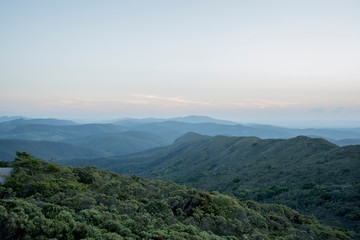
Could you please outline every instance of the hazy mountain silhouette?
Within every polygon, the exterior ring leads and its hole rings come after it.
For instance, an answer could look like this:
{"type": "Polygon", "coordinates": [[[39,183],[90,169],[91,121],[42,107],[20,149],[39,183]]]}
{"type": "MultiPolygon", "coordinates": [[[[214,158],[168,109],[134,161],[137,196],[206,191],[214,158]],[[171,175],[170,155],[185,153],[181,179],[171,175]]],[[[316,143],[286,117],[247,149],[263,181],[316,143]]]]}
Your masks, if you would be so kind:
{"type": "Polygon", "coordinates": [[[77,157],[88,158],[104,156],[109,155],[103,151],[74,145],[66,143],[49,141],[40,141],[24,140],[4,139],[0,139],[0,160],[5,161],[12,161],[16,155],[16,151],[27,152],[31,152],[35,157],[41,158],[45,160],[71,158],[77,157]]]}

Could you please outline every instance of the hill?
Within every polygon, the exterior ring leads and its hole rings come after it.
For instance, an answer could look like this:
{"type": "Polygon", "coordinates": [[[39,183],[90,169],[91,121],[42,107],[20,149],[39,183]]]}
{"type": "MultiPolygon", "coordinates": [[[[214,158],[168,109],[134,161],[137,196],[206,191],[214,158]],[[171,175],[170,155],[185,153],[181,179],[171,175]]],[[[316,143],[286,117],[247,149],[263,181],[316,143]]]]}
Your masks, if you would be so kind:
{"type": "Polygon", "coordinates": [[[206,192],[168,182],[146,179],[135,176],[124,176],[107,171],[99,171],[92,167],[78,168],[62,167],[36,159],[25,153],[18,153],[13,165],[14,170],[4,185],[0,185],[0,239],[7,239],[140,239],[188,239],[192,240],[221,239],[329,239],[350,239],[344,233],[319,225],[315,219],[306,217],[282,205],[270,204],[259,204],[253,201],[241,202],[234,198],[213,192],[206,192]]]}
{"type": "Polygon", "coordinates": [[[128,131],[145,132],[154,134],[160,137],[165,143],[170,144],[178,138],[188,132],[195,132],[201,134],[213,136],[219,135],[236,136],[256,136],[264,139],[279,138],[291,138],[300,135],[325,138],[334,143],[344,145],[350,145],[356,143],[360,138],[360,128],[324,129],[295,129],[266,125],[251,124],[245,125],[238,124],[223,120],[214,119],[204,116],[189,116],[180,118],[166,119],[124,119],[116,122],[116,124],[77,124],[71,121],[54,119],[18,119],[0,123],[0,139],[44,140],[49,141],[61,141],[69,143],[69,139],[79,138],[85,138],[91,135],[98,135],[110,133],[116,133],[128,131]]]}
{"type": "Polygon", "coordinates": [[[3,117],[1,122],[7,122],[4,124],[13,125],[19,125],[36,124],[51,125],[60,126],[73,125],[77,125],[77,123],[73,121],[69,120],[57,119],[53,118],[39,119],[32,119],[20,117],[3,117]]]}
{"type": "Polygon", "coordinates": [[[7,116],[1,116],[0,119],[0,123],[9,121],[17,119],[21,119],[21,118],[25,119],[25,117],[19,116],[9,116],[11,117],[7,116]]]}
{"type": "Polygon", "coordinates": [[[70,138],[81,137],[90,136],[88,135],[97,134],[115,132],[119,132],[125,129],[120,126],[116,126],[111,124],[93,124],[71,125],[61,125],[39,124],[18,124],[16,120],[7,122],[0,123],[0,139],[11,139],[34,140],[61,141],[65,141],[70,138]]]}
{"type": "Polygon", "coordinates": [[[0,139],[0,160],[5,161],[12,161],[16,155],[16,152],[20,150],[21,151],[32,152],[33,155],[40,158],[48,160],[54,159],[74,158],[78,157],[85,158],[98,157],[107,155],[108,154],[102,151],[89,148],[72,145],[67,143],[46,141],[17,140],[11,139],[0,139]]]}
{"type": "Polygon", "coordinates": [[[196,123],[213,123],[227,125],[234,125],[238,123],[226,120],[216,119],[206,116],[191,115],[189,116],[181,117],[167,118],[169,119],[161,118],[149,118],[139,119],[127,118],[118,120],[112,123],[122,125],[132,125],[136,124],[153,123],[160,122],[173,121],[177,122],[196,123]]]}
{"type": "Polygon", "coordinates": [[[213,123],[225,125],[234,125],[239,124],[234,122],[226,120],[216,119],[206,116],[191,115],[189,116],[182,117],[178,117],[167,119],[170,121],[184,122],[191,123],[213,123]]]}
{"type": "Polygon", "coordinates": [[[106,133],[98,134],[94,134],[89,136],[77,138],[69,139],[67,141],[75,145],[94,149],[106,152],[109,155],[120,155],[138,152],[157,147],[166,145],[172,143],[167,141],[158,135],[152,133],[139,131],[124,131],[122,132],[106,133]]]}
{"type": "Polygon", "coordinates": [[[214,136],[218,135],[235,136],[255,136],[263,139],[280,138],[292,138],[301,135],[312,137],[319,137],[328,139],[332,141],[344,139],[360,139],[360,129],[356,128],[340,129],[333,128],[327,129],[317,129],[313,128],[305,129],[286,128],[268,125],[256,125],[258,124],[249,125],[233,124],[233,125],[210,122],[203,122],[197,123],[173,121],[166,121],[164,122],[140,123],[132,123],[134,124],[123,126],[130,130],[145,131],[154,133],[166,138],[170,141],[173,141],[188,132],[195,132],[199,134],[214,136]]]}
{"type": "Polygon", "coordinates": [[[154,133],[139,131],[129,131],[125,128],[121,126],[110,124],[73,124],[69,121],[53,119],[32,119],[30,120],[19,119],[0,123],[0,139],[3,139],[0,154],[0,159],[13,159],[14,155],[16,151],[31,151],[35,156],[47,159],[54,157],[58,159],[69,158],[86,157],[90,158],[123,154],[127,154],[145,150],[156,147],[171,144],[171,141],[154,133]],[[35,149],[31,150],[30,141],[34,141],[35,149]]]}
{"type": "MultiPolygon", "coordinates": [[[[254,137],[232,137],[220,136],[212,137],[189,133],[177,140],[173,145],[126,156],[97,159],[87,162],[122,173],[132,174],[133,173],[148,177],[174,181],[182,184],[208,190],[214,190],[224,193],[231,194],[242,200],[255,200],[263,202],[273,202],[285,204],[307,215],[314,215],[322,222],[343,229],[349,229],[359,237],[360,229],[360,145],[353,146],[339,147],[325,140],[301,136],[290,139],[268,139],[264,140],[254,137]]],[[[78,160],[66,160],[63,164],[77,164],[78,160]]]]}
{"type": "Polygon", "coordinates": [[[106,157],[107,156],[120,155],[133,153],[169,144],[169,142],[154,134],[145,132],[131,131],[127,131],[121,132],[95,134],[83,137],[71,138],[62,141],[37,141],[29,140],[7,139],[0,139],[0,160],[11,161],[15,156],[16,151],[21,151],[30,152],[37,157],[48,160],[53,158],[57,159],[86,158],[106,157]]]}

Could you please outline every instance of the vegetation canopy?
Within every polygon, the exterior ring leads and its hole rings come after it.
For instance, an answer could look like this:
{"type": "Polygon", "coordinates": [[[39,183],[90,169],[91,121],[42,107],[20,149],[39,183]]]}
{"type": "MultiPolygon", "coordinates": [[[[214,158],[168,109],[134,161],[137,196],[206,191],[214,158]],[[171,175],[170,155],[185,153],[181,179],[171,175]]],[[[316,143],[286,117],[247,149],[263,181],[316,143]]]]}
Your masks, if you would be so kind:
{"type": "Polygon", "coordinates": [[[18,152],[17,156],[12,165],[14,169],[4,185],[0,185],[0,239],[138,239],[185,239],[215,239],[349,239],[344,233],[320,226],[315,219],[303,216],[285,206],[273,204],[259,204],[253,201],[241,202],[235,198],[212,192],[206,192],[168,182],[141,178],[134,175],[126,176],[108,171],[99,171],[94,167],[64,167],[43,161],[23,152],[18,152]]]}
{"type": "Polygon", "coordinates": [[[74,159],[60,162],[64,164],[75,165],[81,163],[92,164],[121,173],[132,174],[174,182],[209,191],[216,191],[234,196],[241,200],[254,200],[259,202],[284,204],[302,213],[310,216],[314,215],[322,223],[336,228],[343,231],[347,231],[356,238],[360,239],[360,145],[340,147],[323,139],[300,136],[290,139],[260,139],[256,137],[238,137],[218,136],[212,137],[193,133],[189,133],[175,141],[172,145],[126,156],[86,160],[74,159]]]}

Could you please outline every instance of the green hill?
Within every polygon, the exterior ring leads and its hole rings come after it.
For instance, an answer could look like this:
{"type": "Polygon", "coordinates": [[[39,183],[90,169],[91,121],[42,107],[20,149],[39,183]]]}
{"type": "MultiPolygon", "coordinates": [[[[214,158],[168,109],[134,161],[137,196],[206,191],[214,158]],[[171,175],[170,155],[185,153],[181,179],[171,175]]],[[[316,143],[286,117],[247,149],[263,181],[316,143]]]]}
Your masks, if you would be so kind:
{"type": "Polygon", "coordinates": [[[77,124],[71,121],[54,119],[17,119],[9,121],[0,122],[0,139],[15,139],[45,141],[60,141],[67,142],[73,139],[79,139],[88,137],[92,135],[97,135],[113,133],[118,133],[127,131],[146,132],[154,134],[160,137],[169,144],[186,133],[191,132],[213,136],[219,135],[236,136],[255,136],[266,139],[273,138],[291,138],[300,135],[325,138],[337,144],[347,145],[357,143],[360,137],[360,128],[351,128],[309,129],[295,129],[279,127],[268,125],[251,124],[243,125],[222,120],[218,120],[207,117],[195,116],[189,116],[184,118],[162,119],[125,119],[114,123],[116,124],[77,124]]]}
{"type": "Polygon", "coordinates": [[[168,182],[146,179],[135,176],[124,176],[108,171],[99,171],[93,167],[77,168],[63,167],[36,159],[25,153],[18,153],[13,165],[14,170],[4,185],[0,185],[0,239],[123,239],[130,240],[134,239],[173,240],[188,239],[192,240],[249,239],[349,239],[344,233],[319,225],[315,219],[303,216],[285,206],[273,204],[259,204],[253,201],[241,202],[235,198],[219,194],[215,192],[206,192],[168,182]]]}
{"type": "Polygon", "coordinates": [[[155,134],[146,132],[136,131],[126,131],[122,132],[108,133],[96,134],[84,137],[69,139],[68,142],[80,146],[95,149],[106,152],[110,155],[120,155],[138,152],[157,147],[166,145],[172,143],[167,141],[161,137],[155,134]]]}
{"type": "MultiPolygon", "coordinates": [[[[208,190],[214,190],[224,193],[231,194],[242,200],[255,200],[263,202],[273,202],[285,204],[307,215],[314,215],[322,222],[341,229],[350,229],[358,238],[360,230],[360,145],[339,147],[322,139],[316,139],[302,136],[286,140],[280,139],[270,139],[264,140],[254,137],[232,137],[220,136],[212,137],[189,133],[176,141],[173,145],[127,156],[98,159],[87,162],[122,173],[130,174],[135,173],[143,176],[165,180],[170,180],[182,184],[208,190]]],[[[76,160],[63,162],[67,164],[76,164],[76,160]]]]}
{"type": "Polygon", "coordinates": [[[31,152],[35,156],[43,159],[50,160],[69,158],[77,158],[75,157],[87,158],[104,156],[108,155],[105,152],[84,147],[77,146],[66,143],[59,142],[43,141],[20,140],[8,139],[0,139],[0,160],[5,161],[12,161],[16,155],[16,152],[19,151],[31,152]]]}
{"type": "MultiPolygon", "coordinates": [[[[124,130],[124,128],[120,126],[116,126],[111,124],[93,124],[71,125],[63,125],[43,124],[41,123],[45,121],[36,121],[24,120],[15,120],[7,122],[0,123],[0,139],[11,139],[34,140],[57,141],[65,141],[70,138],[76,138],[83,137],[95,134],[109,133],[114,132],[119,132],[124,130]]],[[[45,123],[49,123],[47,120],[45,123]]]]}
{"type": "Polygon", "coordinates": [[[29,120],[19,119],[6,122],[0,123],[0,140],[3,139],[0,143],[0,159],[7,160],[13,159],[14,155],[17,150],[30,152],[36,156],[47,159],[52,158],[62,159],[65,158],[91,158],[103,156],[107,156],[127,154],[145,150],[156,147],[170,144],[173,142],[154,133],[139,131],[129,131],[125,128],[111,124],[95,124],[71,125],[71,122],[53,119],[38,119],[29,120]],[[31,149],[30,141],[34,141],[34,149],[31,149]],[[48,150],[45,145],[50,146],[48,150]]]}
{"type": "Polygon", "coordinates": [[[244,125],[238,124],[234,125],[222,124],[210,122],[194,123],[188,122],[167,121],[163,122],[143,123],[135,123],[123,126],[130,130],[151,132],[167,138],[172,141],[188,132],[195,132],[199,134],[214,136],[218,135],[235,136],[254,136],[265,139],[278,138],[292,138],[301,135],[312,137],[318,137],[335,140],[344,139],[356,139],[360,137],[360,129],[358,128],[339,129],[335,128],[323,129],[300,129],[279,127],[268,125],[261,125],[255,124],[244,125]]]}

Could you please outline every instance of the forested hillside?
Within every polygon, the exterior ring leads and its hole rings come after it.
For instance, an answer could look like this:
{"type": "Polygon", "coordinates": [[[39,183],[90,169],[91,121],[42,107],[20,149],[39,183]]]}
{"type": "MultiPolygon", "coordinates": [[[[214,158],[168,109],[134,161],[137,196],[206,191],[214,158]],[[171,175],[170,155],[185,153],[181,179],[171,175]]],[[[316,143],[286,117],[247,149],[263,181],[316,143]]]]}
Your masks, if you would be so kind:
{"type": "MultiPolygon", "coordinates": [[[[353,146],[339,147],[322,139],[316,139],[302,136],[286,140],[280,139],[272,139],[264,140],[254,137],[230,137],[220,136],[212,137],[190,133],[175,141],[173,145],[127,156],[106,158],[90,160],[84,164],[92,164],[119,172],[130,174],[135,173],[144,176],[166,180],[170,180],[182,184],[208,190],[214,190],[224,193],[231,194],[242,200],[254,200],[264,202],[272,202],[285,204],[307,215],[314,215],[322,222],[343,229],[348,229],[358,237],[360,230],[360,146],[353,146]]],[[[77,164],[77,159],[62,162],[66,164],[77,164]]]]}
{"type": "Polygon", "coordinates": [[[124,131],[122,132],[105,133],[99,134],[95,134],[83,137],[68,139],[68,142],[80,146],[94,149],[106,152],[106,155],[120,155],[138,152],[165,145],[170,144],[168,141],[156,134],[147,132],[139,131],[124,131]]]}
{"type": "Polygon", "coordinates": [[[43,159],[55,161],[55,160],[67,158],[74,158],[75,156],[83,158],[88,158],[99,157],[109,155],[105,151],[93,149],[91,148],[78,146],[71,144],[61,142],[47,141],[18,140],[14,139],[0,139],[0,160],[5,161],[12,161],[16,154],[17,150],[21,150],[23,151],[30,152],[36,156],[43,159]]]}
{"type": "Polygon", "coordinates": [[[256,136],[262,138],[288,138],[300,135],[319,136],[327,138],[334,143],[341,145],[352,145],[360,142],[360,129],[356,128],[346,129],[292,129],[266,125],[259,125],[253,124],[243,125],[223,120],[214,119],[202,116],[190,116],[170,119],[124,119],[113,123],[89,124],[78,124],[72,121],[55,119],[29,119],[4,117],[0,119],[0,160],[10,160],[14,158],[16,151],[30,152],[35,156],[46,160],[57,159],[86,158],[87,160],[92,158],[125,155],[172,144],[178,138],[189,131],[212,136],[218,135],[237,136],[256,136]]]}
{"type": "Polygon", "coordinates": [[[160,136],[153,133],[138,131],[130,131],[123,127],[110,124],[79,124],[69,121],[53,119],[33,119],[29,120],[21,119],[14,120],[0,123],[0,160],[10,161],[15,157],[16,151],[20,151],[31,152],[34,156],[42,158],[46,160],[54,159],[75,158],[79,157],[84,158],[91,158],[127,154],[145,150],[160,146],[164,146],[171,143],[171,142],[160,136]]]}
{"type": "Polygon", "coordinates": [[[108,171],[99,171],[93,167],[63,167],[36,159],[25,153],[18,153],[13,165],[14,169],[12,174],[4,185],[0,185],[0,239],[129,239],[172,239],[192,239],[196,240],[213,239],[349,239],[345,234],[319,225],[315,219],[302,216],[296,212],[284,206],[273,204],[259,204],[253,201],[241,202],[235,198],[219,194],[215,192],[206,192],[168,182],[146,179],[135,176],[125,176],[108,171]]]}

